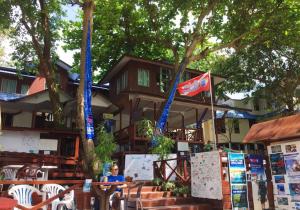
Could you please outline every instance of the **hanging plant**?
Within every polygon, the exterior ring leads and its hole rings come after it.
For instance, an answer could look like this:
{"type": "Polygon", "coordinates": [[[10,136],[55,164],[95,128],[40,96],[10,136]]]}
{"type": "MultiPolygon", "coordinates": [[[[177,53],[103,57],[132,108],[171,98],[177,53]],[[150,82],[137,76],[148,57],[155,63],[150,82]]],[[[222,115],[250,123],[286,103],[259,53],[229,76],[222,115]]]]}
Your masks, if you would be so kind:
{"type": "Polygon", "coordinates": [[[137,124],[137,132],[138,136],[145,137],[150,139],[152,137],[154,129],[154,127],[151,120],[145,119],[138,121],[137,124]]]}

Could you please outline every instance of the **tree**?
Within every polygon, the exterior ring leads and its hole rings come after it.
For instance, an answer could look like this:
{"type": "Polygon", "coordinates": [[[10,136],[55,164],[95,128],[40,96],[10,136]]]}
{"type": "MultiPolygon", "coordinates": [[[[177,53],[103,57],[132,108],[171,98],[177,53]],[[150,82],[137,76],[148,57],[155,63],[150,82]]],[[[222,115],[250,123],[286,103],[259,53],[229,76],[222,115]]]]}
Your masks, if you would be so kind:
{"type": "Polygon", "coordinates": [[[14,0],[0,0],[1,16],[0,28],[9,28],[11,37],[15,48],[13,59],[18,61],[19,66],[23,66],[28,71],[35,71],[37,70],[40,75],[45,77],[49,93],[49,97],[51,102],[55,125],[58,126],[62,125],[63,121],[62,112],[62,105],[59,96],[59,84],[56,78],[57,71],[55,65],[55,42],[58,38],[58,31],[60,19],[63,13],[61,9],[62,1],[56,0],[50,1],[46,0],[30,1],[14,0]]]}
{"type": "Polygon", "coordinates": [[[253,90],[252,97],[257,98],[265,98],[270,106],[281,108],[287,107],[289,113],[293,112],[296,106],[300,101],[299,94],[297,88],[300,83],[300,50],[299,46],[300,42],[299,38],[300,36],[300,4],[295,3],[286,5],[287,9],[280,13],[274,15],[274,25],[269,27],[265,36],[260,38],[254,45],[241,50],[237,53],[228,57],[215,65],[218,72],[221,72],[229,78],[223,85],[221,91],[235,92],[244,91],[248,92],[253,90]],[[281,19],[283,15],[285,18],[281,19]]]}
{"type": "MultiPolygon", "coordinates": [[[[118,9],[111,9],[101,14],[96,20],[103,24],[95,25],[95,34],[99,39],[96,46],[94,42],[93,48],[97,55],[102,55],[106,54],[107,56],[97,56],[94,61],[95,67],[110,66],[124,52],[132,52],[137,55],[143,55],[143,52],[151,52],[151,49],[159,49],[159,53],[163,58],[166,54],[174,64],[176,73],[195,62],[201,62],[211,55],[228,50],[228,53],[235,53],[248,46],[259,41],[262,37],[266,37],[271,28],[276,28],[279,15],[283,15],[290,9],[290,5],[297,1],[292,0],[287,2],[266,0],[227,1],[210,0],[204,1],[173,1],[169,0],[163,1],[154,0],[150,1],[134,0],[127,1],[117,1],[110,7],[118,9]]],[[[76,35],[69,35],[69,43],[76,43],[76,35]]]]}

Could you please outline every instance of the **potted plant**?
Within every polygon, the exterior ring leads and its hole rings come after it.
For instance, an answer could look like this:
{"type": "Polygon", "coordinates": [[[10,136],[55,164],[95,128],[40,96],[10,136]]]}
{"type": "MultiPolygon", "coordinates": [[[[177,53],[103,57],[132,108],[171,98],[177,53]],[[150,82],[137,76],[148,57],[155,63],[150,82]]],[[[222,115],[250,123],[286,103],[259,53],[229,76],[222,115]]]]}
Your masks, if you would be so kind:
{"type": "Polygon", "coordinates": [[[156,186],[160,186],[162,182],[163,181],[159,178],[154,178],[152,181],[153,185],[156,186]]]}
{"type": "Polygon", "coordinates": [[[180,188],[179,187],[175,187],[172,192],[174,196],[179,197],[180,195],[180,188]]]}
{"type": "Polygon", "coordinates": [[[190,190],[188,186],[183,186],[179,188],[180,194],[184,195],[183,196],[183,197],[187,197],[187,196],[190,192],[190,190]]]}
{"type": "Polygon", "coordinates": [[[162,185],[162,190],[165,191],[173,191],[174,190],[176,186],[175,183],[171,182],[163,182],[162,185]]]}

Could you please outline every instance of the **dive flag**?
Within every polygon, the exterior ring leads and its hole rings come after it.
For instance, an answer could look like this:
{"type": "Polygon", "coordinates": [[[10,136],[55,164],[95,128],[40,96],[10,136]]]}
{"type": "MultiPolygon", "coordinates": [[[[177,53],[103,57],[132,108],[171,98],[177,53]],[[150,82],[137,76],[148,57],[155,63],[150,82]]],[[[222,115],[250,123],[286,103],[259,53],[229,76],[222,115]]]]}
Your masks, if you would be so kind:
{"type": "Polygon", "coordinates": [[[86,138],[89,140],[93,140],[94,136],[94,132],[93,119],[91,104],[92,94],[91,95],[92,83],[92,73],[91,58],[91,54],[90,31],[90,23],[89,21],[88,26],[87,41],[86,46],[86,50],[85,69],[84,88],[84,110],[86,138]]]}
{"type": "Polygon", "coordinates": [[[182,95],[190,96],[194,96],[201,92],[210,90],[210,75],[209,73],[205,73],[194,78],[186,81],[179,84],[177,88],[179,93],[182,95]]]}

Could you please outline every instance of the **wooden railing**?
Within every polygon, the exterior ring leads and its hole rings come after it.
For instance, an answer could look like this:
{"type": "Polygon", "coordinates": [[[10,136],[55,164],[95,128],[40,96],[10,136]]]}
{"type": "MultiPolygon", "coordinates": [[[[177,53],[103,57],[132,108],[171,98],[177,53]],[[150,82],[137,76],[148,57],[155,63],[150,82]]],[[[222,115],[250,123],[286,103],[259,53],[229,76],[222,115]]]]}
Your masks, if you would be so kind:
{"type": "Polygon", "coordinates": [[[155,161],[153,162],[154,172],[154,176],[161,179],[165,182],[169,181],[172,176],[176,176],[176,180],[184,184],[186,184],[190,183],[191,176],[190,175],[190,158],[187,156],[182,156],[184,157],[180,157],[172,159],[168,159],[159,161],[155,161]],[[175,160],[176,164],[173,164],[175,160]]]}
{"type": "MultiPolygon", "coordinates": [[[[191,128],[167,128],[164,134],[170,138],[176,141],[182,141],[196,143],[203,143],[203,132],[202,128],[195,129],[191,128]]],[[[131,140],[147,141],[150,139],[146,136],[138,133],[137,126],[138,125],[133,125],[126,127],[116,132],[115,131],[115,136],[118,142],[126,141],[131,140]]]]}

